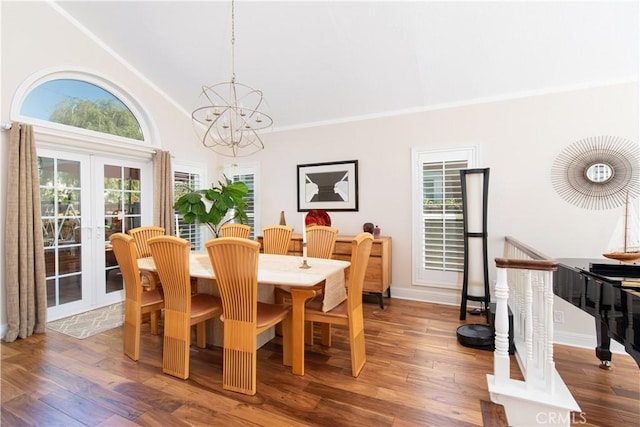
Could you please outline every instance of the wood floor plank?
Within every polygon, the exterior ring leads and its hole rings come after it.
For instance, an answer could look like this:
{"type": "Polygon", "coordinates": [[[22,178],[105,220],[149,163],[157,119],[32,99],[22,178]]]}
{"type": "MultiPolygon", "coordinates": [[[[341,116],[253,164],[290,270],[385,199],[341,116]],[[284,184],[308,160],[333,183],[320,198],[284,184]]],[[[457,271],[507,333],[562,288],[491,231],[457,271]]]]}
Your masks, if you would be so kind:
{"type": "Polygon", "coordinates": [[[139,425],[149,427],[165,427],[169,426],[176,427],[186,427],[190,426],[189,422],[180,418],[181,417],[159,410],[153,410],[145,413],[135,420],[139,425]]]}
{"type": "Polygon", "coordinates": [[[395,417],[390,413],[384,410],[384,406],[380,407],[377,411],[372,411],[361,405],[354,406],[343,400],[337,400],[334,398],[323,398],[319,403],[317,407],[312,414],[307,415],[304,419],[305,422],[314,425],[326,426],[334,424],[337,417],[340,421],[341,425],[347,425],[357,427],[379,426],[381,427],[392,426],[395,417]]]}
{"type": "MultiPolygon", "coordinates": [[[[483,426],[481,402],[490,400],[485,375],[493,371],[493,357],[490,352],[460,346],[454,333],[460,325],[458,307],[392,299],[382,311],[375,301],[364,305],[367,362],[358,379],[351,376],[350,354],[346,328],[334,328],[333,347],[321,346],[319,339],[305,350],[305,376],[295,376],[282,363],[282,339],[277,337],[260,349],[257,355],[257,392],[254,397],[222,390],[222,351],[218,348],[198,349],[193,346],[190,355],[190,379],[181,380],[162,373],[162,336],[151,336],[147,323],[143,326],[140,361],[135,362],[123,355],[121,327],[80,341],[54,331],[10,343],[0,342],[2,399],[1,424],[9,426],[34,425],[40,426],[77,425],[106,427],[151,426],[319,426],[413,427],[418,426],[483,426]]],[[[556,345],[554,349],[557,369],[583,410],[573,415],[576,425],[609,427],[615,425],[640,425],[640,370],[629,355],[615,354],[611,371],[600,370],[593,349],[579,349],[556,345]]],[[[512,377],[521,379],[517,362],[511,357],[512,377]]],[[[481,323],[483,318],[468,316],[467,323],[481,323]]]]}
{"type": "Polygon", "coordinates": [[[7,401],[11,400],[17,397],[25,394],[25,391],[18,386],[8,381],[4,379],[0,379],[0,405],[7,401]]]}
{"type": "Polygon", "coordinates": [[[122,427],[138,427],[140,424],[134,422],[128,419],[121,417],[115,414],[110,417],[102,422],[96,425],[96,427],[115,427],[113,426],[122,427]]]}
{"type": "Polygon", "coordinates": [[[238,419],[244,421],[245,425],[254,424],[260,426],[285,426],[300,427],[312,425],[295,418],[293,416],[289,417],[274,413],[268,411],[269,407],[247,406],[238,406],[228,414],[234,416],[238,419]]]}
{"type": "Polygon", "coordinates": [[[39,400],[44,403],[59,410],[83,425],[94,426],[109,419],[113,413],[109,410],[90,400],[84,398],[81,394],[77,394],[66,391],[59,391],[61,392],[51,393],[40,398],[39,400]]]}
{"type": "Polygon", "coordinates": [[[136,396],[130,397],[95,384],[82,393],[85,398],[94,402],[109,410],[114,414],[122,418],[129,420],[135,420],[147,411],[153,410],[153,408],[145,403],[136,396]]]}
{"type": "Polygon", "coordinates": [[[0,425],[5,426],[24,426],[28,425],[27,422],[12,412],[10,408],[0,411],[0,425]]]}
{"type": "Polygon", "coordinates": [[[191,406],[185,405],[178,409],[171,415],[185,421],[188,425],[195,426],[209,426],[218,425],[228,427],[242,427],[254,425],[259,425],[242,420],[228,413],[216,411],[198,406],[191,406]]]}
{"type": "Polygon", "coordinates": [[[500,405],[495,404],[489,401],[484,400],[480,402],[483,416],[483,424],[487,426],[500,427],[508,427],[508,424],[504,408],[500,405]]]}
{"type": "Polygon", "coordinates": [[[125,382],[114,387],[114,391],[132,398],[136,398],[140,400],[151,407],[162,411],[171,413],[181,406],[189,402],[182,393],[177,394],[168,392],[165,390],[159,390],[142,383],[130,382],[125,382]]]}
{"type": "Polygon", "coordinates": [[[73,427],[87,425],[67,415],[62,411],[46,404],[37,399],[33,399],[30,395],[22,395],[10,401],[3,403],[2,408],[2,415],[4,419],[5,412],[11,413],[15,420],[21,420],[15,424],[5,424],[3,421],[2,425],[51,426],[64,426],[73,427]]]}
{"type": "Polygon", "coordinates": [[[611,387],[613,392],[616,396],[626,397],[631,399],[640,401],[640,390],[636,389],[635,390],[631,390],[623,386],[624,387],[611,387]]]}
{"type": "Polygon", "coordinates": [[[33,368],[29,367],[35,367],[34,362],[28,357],[24,358],[15,358],[3,361],[2,366],[2,374],[3,382],[6,382],[16,389],[23,391],[25,395],[28,395],[34,399],[38,398],[49,393],[61,390],[51,379],[42,377],[31,372],[33,368]]]}

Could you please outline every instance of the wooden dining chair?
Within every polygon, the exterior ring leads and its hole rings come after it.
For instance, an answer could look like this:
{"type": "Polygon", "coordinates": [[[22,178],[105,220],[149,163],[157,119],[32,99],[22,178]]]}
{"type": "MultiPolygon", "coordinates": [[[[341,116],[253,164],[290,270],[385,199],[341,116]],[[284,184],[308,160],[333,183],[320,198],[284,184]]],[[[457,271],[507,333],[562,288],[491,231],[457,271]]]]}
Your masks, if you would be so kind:
{"type": "Polygon", "coordinates": [[[220,231],[220,237],[235,237],[244,238],[248,239],[250,237],[251,227],[248,225],[233,223],[228,223],[221,226],[220,231]]]}
{"type": "Polygon", "coordinates": [[[307,253],[307,257],[330,259],[332,258],[336,243],[337,236],[339,231],[337,228],[326,226],[319,226],[314,226],[306,227],[307,253]]]}
{"type": "Polygon", "coordinates": [[[263,253],[270,254],[285,255],[287,254],[293,232],[293,227],[281,225],[271,225],[263,228],[263,253]]]}
{"type": "Polygon", "coordinates": [[[357,378],[366,361],[364,326],[362,300],[362,292],[364,279],[374,237],[369,233],[361,233],[352,240],[352,249],[351,262],[348,283],[348,292],[347,299],[333,309],[327,312],[322,311],[322,296],[315,297],[305,305],[305,321],[322,323],[329,326],[323,331],[322,344],[331,346],[331,333],[330,326],[335,324],[347,326],[350,346],[351,356],[352,375],[357,378]]]}
{"type": "Polygon", "coordinates": [[[125,303],[123,333],[123,353],[135,361],[139,360],[142,314],[150,313],[150,326],[152,334],[158,335],[158,323],[164,303],[162,294],[159,288],[143,292],[137,261],[135,243],[133,238],[123,233],[114,233],[109,238],[113,253],[119,266],[124,281],[125,297],[125,303]]]}
{"type": "MultiPolygon", "coordinates": [[[[165,235],[165,228],[157,226],[142,226],[130,229],[126,232],[134,238],[137,256],[139,258],[150,257],[151,253],[149,248],[148,241],[151,238],[165,235]]],[[[152,289],[156,288],[159,284],[157,275],[155,272],[143,271],[141,277],[143,286],[152,289]]]]}
{"type": "Polygon", "coordinates": [[[134,228],[128,230],[127,233],[135,239],[137,257],[140,258],[146,257],[150,257],[151,255],[150,249],[148,244],[148,240],[152,238],[165,235],[165,228],[157,226],[142,226],[134,228]]]}
{"type": "MultiPolygon", "coordinates": [[[[333,255],[339,230],[336,228],[328,226],[310,226],[305,229],[307,244],[307,257],[318,258],[331,259],[333,255]]],[[[285,303],[290,297],[290,293],[287,287],[276,286],[274,289],[274,299],[276,303],[285,303]]],[[[313,344],[313,322],[305,322],[305,342],[309,345],[313,344]]],[[[281,329],[277,327],[276,333],[281,335],[281,329]]]]}
{"type": "Polygon", "coordinates": [[[191,341],[191,326],[196,326],[196,333],[197,347],[206,348],[206,321],[219,315],[222,311],[222,304],[220,299],[212,295],[204,294],[192,294],[191,290],[189,261],[190,247],[190,241],[172,236],[152,237],[148,242],[155,265],[161,281],[165,299],[164,322],[163,358],[163,372],[184,379],[189,378],[189,349],[191,341]]]}
{"type": "Polygon", "coordinates": [[[221,295],[223,307],[224,340],[223,359],[223,389],[251,395],[256,394],[256,371],[257,335],[279,323],[283,323],[283,363],[291,366],[291,318],[289,306],[258,302],[258,264],[260,243],[246,239],[229,237],[213,239],[205,243],[221,295]]]}

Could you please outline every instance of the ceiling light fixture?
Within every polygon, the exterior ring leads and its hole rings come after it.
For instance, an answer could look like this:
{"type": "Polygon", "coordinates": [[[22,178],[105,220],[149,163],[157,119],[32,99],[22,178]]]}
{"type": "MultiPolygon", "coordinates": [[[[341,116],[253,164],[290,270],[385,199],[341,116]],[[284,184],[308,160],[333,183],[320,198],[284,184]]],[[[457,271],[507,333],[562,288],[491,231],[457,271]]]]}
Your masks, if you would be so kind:
{"type": "Polygon", "coordinates": [[[268,128],[273,124],[272,118],[263,110],[266,106],[262,91],[250,87],[236,82],[235,69],[235,6],[232,0],[231,7],[231,58],[232,76],[230,81],[216,84],[211,86],[202,86],[202,91],[199,97],[192,115],[196,132],[204,146],[221,155],[232,157],[238,157],[251,155],[265,147],[258,132],[268,128]]]}

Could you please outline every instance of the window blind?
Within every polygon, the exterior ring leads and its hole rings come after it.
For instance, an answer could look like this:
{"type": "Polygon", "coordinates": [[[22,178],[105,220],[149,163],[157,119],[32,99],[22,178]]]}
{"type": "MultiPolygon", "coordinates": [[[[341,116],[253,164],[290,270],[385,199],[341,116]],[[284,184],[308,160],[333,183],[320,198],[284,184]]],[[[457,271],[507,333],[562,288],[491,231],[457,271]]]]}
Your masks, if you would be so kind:
{"type": "Polygon", "coordinates": [[[458,272],[463,270],[464,256],[464,246],[461,185],[459,170],[468,168],[468,162],[464,160],[455,160],[453,161],[442,161],[426,162],[422,164],[422,171],[424,240],[424,252],[423,267],[428,270],[451,271],[458,272]]]}
{"type": "Polygon", "coordinates": [[[249,190],[244,200],[247,205],[246,212],[248,219],[248,224],[251,228],[250,239],[255,239],[255,174],[251,173],[241,173],[239,174],[235,174],[229,177],[231,181],[236,182],[240,181],[244,182],[247,186],[249,190]]]}

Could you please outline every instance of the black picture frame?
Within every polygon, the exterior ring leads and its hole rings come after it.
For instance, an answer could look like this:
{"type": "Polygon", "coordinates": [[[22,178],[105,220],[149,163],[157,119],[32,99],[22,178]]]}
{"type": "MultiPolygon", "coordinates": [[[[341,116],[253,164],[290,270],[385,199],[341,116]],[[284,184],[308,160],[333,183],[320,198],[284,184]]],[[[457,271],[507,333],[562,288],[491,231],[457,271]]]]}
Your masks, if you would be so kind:
{"type": "Polygon", "coordinates": [[[358,211],[358,160],[353,160],[297,165],[297,194],[298,212],[303,212],[318,209],[329,211],[358,211]]]}

